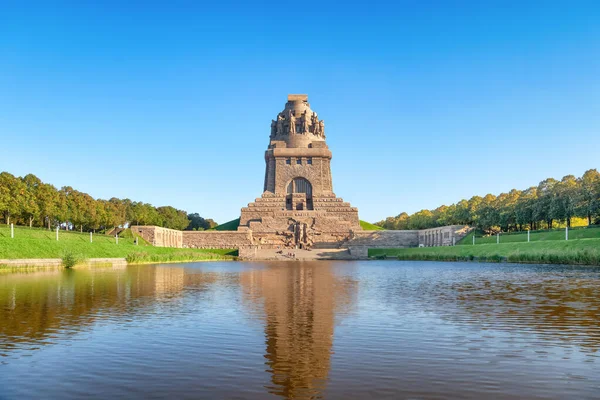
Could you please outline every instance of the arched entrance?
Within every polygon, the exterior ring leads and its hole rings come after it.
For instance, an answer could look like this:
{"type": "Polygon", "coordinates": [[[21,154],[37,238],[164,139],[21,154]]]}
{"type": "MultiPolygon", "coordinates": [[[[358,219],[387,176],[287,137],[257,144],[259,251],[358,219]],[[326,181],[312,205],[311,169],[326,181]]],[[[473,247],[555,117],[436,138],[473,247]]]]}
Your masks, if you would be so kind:
{"type": "Polygon", "coordinates": [[[287,210],[313,210],[312,191],[312,185],[307,179],[299,177],[293,179],[288,185],[287,189],[286,206],[287,210]]]}

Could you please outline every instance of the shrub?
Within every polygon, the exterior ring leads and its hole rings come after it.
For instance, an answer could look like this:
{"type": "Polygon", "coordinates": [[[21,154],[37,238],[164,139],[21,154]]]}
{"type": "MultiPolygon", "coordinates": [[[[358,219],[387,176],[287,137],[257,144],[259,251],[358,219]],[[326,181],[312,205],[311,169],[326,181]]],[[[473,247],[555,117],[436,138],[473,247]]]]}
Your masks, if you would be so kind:
{"type": "Polygon", "coordinates": [[[125,258],[128,263],[133,263],[145,261],[148,259],[148,253],[144,252],[132,252],[134,253],[129,253],[125,258]]]}
{"type": "Polygon", "coordinates": [[[61,255],[62,265],[66,268],[71,268],[80,263],[86,260],[85,259],[85,258],[79,254],[77,254],[70,250],[66,250],[61,253],[61,255]]]}

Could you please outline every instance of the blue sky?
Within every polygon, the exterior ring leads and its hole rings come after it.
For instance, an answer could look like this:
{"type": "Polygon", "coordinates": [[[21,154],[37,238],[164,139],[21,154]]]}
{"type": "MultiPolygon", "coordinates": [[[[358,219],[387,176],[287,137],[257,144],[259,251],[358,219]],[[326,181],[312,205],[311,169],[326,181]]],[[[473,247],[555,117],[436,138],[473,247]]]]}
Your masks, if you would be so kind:
{"type": "Polygon", "coordinates": [[[600,4],[596,1],[496,1],[300,2],[127,2],[53,2],[2,2],[0,14],[0,169],[19,175],[33,173],[58,187],[68,184],[97,198],[118,197],[181,208],[223,222],[238,217],[240,208],[262,194],[265,153],[272,119],[282,110],[288,93],[308,93],[312,108],[325,120],[328,142],[334,156],[332,161],[334,192],[359,208],[361,220],[376,221],[391,215],[450,204],[464,198],[534,185],[544,178],[580,175],[587,169],[600,167],[600,4]]]}

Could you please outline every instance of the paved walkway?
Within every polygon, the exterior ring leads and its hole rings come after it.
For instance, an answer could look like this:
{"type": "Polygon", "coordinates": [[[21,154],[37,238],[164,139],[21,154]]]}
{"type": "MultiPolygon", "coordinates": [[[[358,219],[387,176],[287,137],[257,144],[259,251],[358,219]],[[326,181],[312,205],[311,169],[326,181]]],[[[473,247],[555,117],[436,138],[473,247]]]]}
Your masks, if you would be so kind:
{"type": "Polygon", "coordinates": [[[350,256],[348,249],[324,249],[302,250],[298,249],[294,250],[286,249],[281,250],[273,249],[261,249],[257,251],[257,259],[262,260],[293,260],[305,261],[318,260],[349,260],[354,258],[350,256]],[[283,251],[283,254],[278,254],[277,251],[283,251]],[[293,253],[293,256],[288,256],[288,253],[293,253]]]}

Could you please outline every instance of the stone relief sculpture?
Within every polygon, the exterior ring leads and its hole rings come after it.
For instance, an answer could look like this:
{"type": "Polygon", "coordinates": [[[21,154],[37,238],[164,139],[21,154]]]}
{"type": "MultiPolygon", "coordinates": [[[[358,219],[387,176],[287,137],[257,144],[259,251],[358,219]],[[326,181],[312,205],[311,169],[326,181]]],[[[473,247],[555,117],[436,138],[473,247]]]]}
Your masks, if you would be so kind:
{"type": "Polygon", "coordinates": [[[294,115],[294,111],[288,109],[278,114],[277,119],[271,121],[271,139],[281,135],[301,133],[306,134],[311,133],[320,138],[325,138],[324,129],[324,121],[319,119],[316,112],[304,111],[301,116],[297,117],[294,115]]]}
{"type": "Polygon", "coordinates": [[[276,136],[278,132],[277,131],[277,121],[273,120],[272,119],[271,126],[271,130],[270,137],[271,139],[275,137],[276,136]]]}

